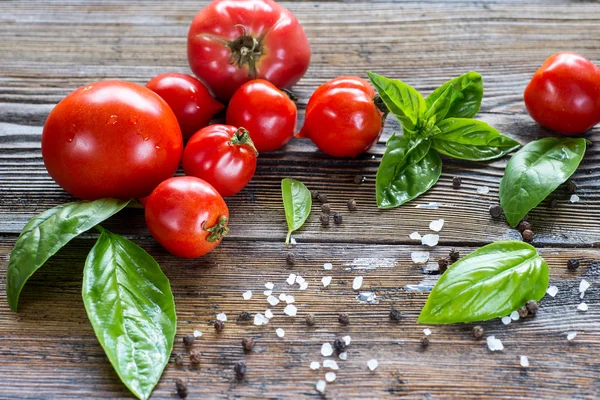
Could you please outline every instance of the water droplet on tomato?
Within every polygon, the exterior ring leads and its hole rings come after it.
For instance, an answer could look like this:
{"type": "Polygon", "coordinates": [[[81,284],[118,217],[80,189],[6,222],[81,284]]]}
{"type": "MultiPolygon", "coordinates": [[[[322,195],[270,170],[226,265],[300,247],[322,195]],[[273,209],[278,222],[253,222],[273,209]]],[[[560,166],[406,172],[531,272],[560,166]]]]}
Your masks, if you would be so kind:
{"type": "Polygon", "coordinates": [[[155,147],[156,149],[160,149],[160,146],[156,145],[155,147]]]}
{"type": "Polygon", "coordinates": [[[129,120],[132,124],[136,125],[134,124],[137,124],[138,121],[136,116],[133,116],[129,118],[129,120]]]}
{"type": "Polygon", "coordinates": [[[71,143],[72,141],[73,143],[74,138],[72,137],[68,137],[67,140],[67,142],[71,143]]]}
{"type": "Polygon", "coordinates": [[[113,125],[117,123],[118,119],[117,115],[112,115],[107,119],[106,124],[113,125]]]}
{"type": "Polygon", "coordinates": [[[88,91],[92,89],[93,86],[89,85],[90,86],[87,86],[83,89],[84,91],[88,91]]]}
{"type": "Polygon", "coordinates": [[[148,141],[149,139],[149,137],[143,137],[144,142],[145,141],[148,141]]]}
{"type": "Polygon", "coordinates": [[[196,89],[193,87],[189,87],[189,89],[188,89],[190,93],[194,94],[196,93],[196,89]]]}

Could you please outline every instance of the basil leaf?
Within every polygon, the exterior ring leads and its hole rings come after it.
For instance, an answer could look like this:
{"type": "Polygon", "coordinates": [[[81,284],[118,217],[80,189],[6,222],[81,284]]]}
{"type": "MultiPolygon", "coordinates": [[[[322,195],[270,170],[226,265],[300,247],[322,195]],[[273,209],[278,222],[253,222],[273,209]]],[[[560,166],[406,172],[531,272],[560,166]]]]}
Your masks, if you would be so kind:
{"type": "Polygon", "coordinates": [[[482,78],[480,74],[476,72],[469,72],[461,76],[450,80],[442,85],[429,95],[425,100],[426,106],[426,110],[431,110],[433,106],[440,111],[435,111],[436,121],[440,121],[445,118],[472,118],[479,110],[483,94],[483,87],[482,78]],[[438,103],[445,97],[449,97],[448,106],[441,107],[438,103]]]}
{"type": "Polygon", "coordinates": [[[366,72],[379,95],[389,110],[402,124],[403,128],[412,132],[415,131],[419,119],[424,115],[425,109],[425,101],[419,92],[410,86],[399,80],[393,80],[371,72],[366,72]]]}
{"type": "Polygon", "coordinates": [[[509,225],[515,227],[528,212],[534,208],[574,173],[583,158],[586,148],[586,141],[582,138],[554,138],[550,137],[531,142],[518,151],[509,161],[499,187],[500,202],[509,225]]]}
{"type": "Polygon", "coordinates": [[[480,321],[505,316],[516,310],[530,300],[540,300],[546,292],[549,280],[548,265],[531,245],[518,241],[506,241],[492,243],[481,248],[453,264],[440,278],[433,289],[417,321],[426,324],[445,324],[480,321]]]}
{"type": "Polygon", "coordinates": [[[452,104],[452,99],[453,89],[451,85],[448,85],[435,101],[431,105],[427,106],[427,101],[426,104],[425,120],[435,124],[439,121],[443,120],[447,114],[449,109],[452,104]]]}
{"type": "Polygon", "coordinates": [[[104,199],[93,201],[83,201],[64,204],[53,208],[38,215],[28,222],[19,236],[11,253],[7,271],[6,290],[8,302],[13,311],[17,311],[19,295],[27,280],[53,255],[72,239],[118,212],[128,204],[130,200],[104,199]]]}
{"type": "Polygon", "coordinates": [[[455,118],[447,118],[436,125],[442,132],[433,138],[433,148],[439,152],[448,156],[460,159],[474,161],[482,161],[494,159],[503,156],[512,151],[520,146],[518,142],[501,134],[495,129],[485,122],[471,119],[455,118]]]}
{"type": "Polygon", "coordinates": [[[442,162],[438,155],[431,147],[430,141],[421,138],[415,140],[408,138],[404,135],[398,136],[394,134],[387,142],[386,149],[376,176],[376,199],[379,208],[390,208],[397,207],[417,197],[425,192],[435,184],[441,175],[442,162]]]}
{"type": "Polygon", "coordinates": [[[312,205],[312,198],[310,192],[302,182],[289,178],[284,178],[281,183],[282,196],[288,228],[288,233],[286,239],[285,244],[289,244],[292,232],[298,229],[304,224],[310,213],[312,205]]]}
{"type": "Polygon", "coordinates": [[[176,318],[174,301],[169,282],[154,259],[141,248],[129,240],[100,228],[101,234],[88,256],[85,263],[82,292],[84,304],[95,333],[107,356],[123,383],[140,399],[147,399],[158,381],[168,361],[173,345],[176,328],[176,318]]]}

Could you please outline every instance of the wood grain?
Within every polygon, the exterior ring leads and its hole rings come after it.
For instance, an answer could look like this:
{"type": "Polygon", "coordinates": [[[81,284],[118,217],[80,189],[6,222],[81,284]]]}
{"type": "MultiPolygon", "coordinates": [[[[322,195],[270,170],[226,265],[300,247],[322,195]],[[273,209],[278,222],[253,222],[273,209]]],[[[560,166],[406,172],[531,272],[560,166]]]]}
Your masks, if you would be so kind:
{"type": "MultiPolygon", "coordinates": [[[[295,140],[279,151],[261,155],[256,176],[245,191],[227,200],[231,214],[231,233],[218,250],[199,260],[181,260],[167,254],[149,235],[140,210],[126,210],[103,225],[129,237],[153,254],[170,279],[176,299],[179,329],[174,353],[186,353],[180,338],[198,328],[205,334],[194,347],[202,353],[201,367],[169,365],[152,398],[173,398],[175,377],[188,382],[191,398],[292,398],[319,397],[313,386],[325,373],[308,369],[311,361],[321,361],[320,344],[346,334],[353,336],[347,361],[341,361],[336,382],[327,385],[327,398],[560,398],[591,399],[600,397],[600,332],[598,300],[600,292],[600,149],[591,146],[574,178],[582,201],[571,205],[563,188],[556,191],[559,206],[552,210],[546,202],[531,213],[536,245],[551,267],[551,283],[560,287],[557,296],[543,299],[538,317],[504,326],[498,320],[482,323],[487,332],[501,339],[507,349],[501,353],[490,353],[484,341],[471,338],[471,325],[432,327],[431,345],[424,351],[419,345],[423,327],[415,323],[427,294],[413,292],[410,285],[434,284],[436,277],[410,261],[410,252],[423,249],[407,237],[413,231],[427,232],[430,220],[445,218],[439,246],[432,250],[432,264],[454,246],[464,254],[495,240],[520,238],[504,221],[491,220],[487,207],[498,202],[498,187],[507,159],[486,163],[474,163],[445,159],[441,181],[427,194],[399,209],[380,211],[374,204],[374,178],[387,138],[400,127],[391,117],[377,146],[353,160],[337,160],[318,152],[308,140],[295,140]],[[320,226],[318,203],[304,227],[296,233],[298,265],[290,267],[285,264],[285,222],[279,191],[280,179],[289,175],[304,181],[310,189],[327,193],[333,209],[343,214],[343,225],[320,226]],[[294,318],[284,316],[278,304],[273,321],[263,328],[235,320],[240,312],[264,312],[268,305],[262,293],[267,280],[276,283],[276,293],[294,294],[300,314],[294,318]],[[376,292],[378,304],[360,304],[351,286],[356,275],[364,275],[363,290],[376,292]],[[583,277],[592,284],[584,299],[591,306],[587,313],[577,312],[579,283],[583,277]],[[283,283],[291,272],[305,276],[311,284],[305,292],[283,283]],[[242,383],[233,379],[232,364],[242,358],[248,362],[248,376],[242,383]],[[224,333],[216,334],[210,325],[219,311],[229,316],[224,333]],[[244,355],[239,340],[250,335],[258,342],[254,352],[244,355]],[[403,321],[393,324],[387,316],[392,305],[403,312],[403,321]],[[317,325],[309,329],[302,319],[308,311],[317,314],[317,325]],[[567,259],[582,259],[582,267],[574,272],[565,270],[567,259]],[[351,324],[345,328],[335,320],[341,311],[350,314],[351,324]],[[369,358],[379,359],[380,367],[371,374],[365,365],[369,358]],[[528,355],[532,366],[526,370],[519,367],[518,355],[528,355]],[[431,201],[442,205],[436,210],[414,208],[431,201]],[[324,289],[319,280],[328,274],[334,277],[331,286],[324,289]],[[462,177],[462,189],[452,190],[452,176],[462,177]],[[348,212],[345,203],[356,198],[359,211],[348,212]],[[241,295],[248,288],[254,292],[253,300],[243,301],[241,295]],[[566,341],[567,331],[579,332],[573,344],[566,341]],[[491,187],[487,196],[475,192],[481,186],[491,187]],[[323,271],[323,262],[333,262],[334,271],[323,271]],[[286,330],[284,339],[274,335],[278,326],[286,330]],[[355,175],[367,177],[364,184],[354,184],[355,175]]],[[[100,79],[125,79],[143,84],[154,75],[169,71],[188,72],[185,43],[189,21],[206,1],[186,0],[168,4],[163,1],[0,1],[0,289],[0,398],[131,398],[109,364],[90,327],[81,300],[81,267],[94,240],[87,234],[65,248],[31,279],[22,294],[21,313],[9,312],[4,290],[8,254],[26,220],[48,208],[72,199],[47,176],[40,154],[40,133],[47,114],[58,101],[75,88],[100,79]]],[[[326,80],[345,74],[365,76],[367,70],[399,78],[427,94],[449,78],[474,69],[484,76],[485,94],[479,117],[522,143],[550,134],[529,119],[522,102],[523,88],[544,59],[558,51],[574,51],[600,62],[600,6],[597,2],[529,1],[450,1],[403,2],[357,1],[285,2],[304,25],[312,47],[311,68],[297,86],[301,125],[305,105],[314,89],[326,80]]],[[[587,137],[595,143],[600,139],[600,128],[593,129],[587,137]]]]}

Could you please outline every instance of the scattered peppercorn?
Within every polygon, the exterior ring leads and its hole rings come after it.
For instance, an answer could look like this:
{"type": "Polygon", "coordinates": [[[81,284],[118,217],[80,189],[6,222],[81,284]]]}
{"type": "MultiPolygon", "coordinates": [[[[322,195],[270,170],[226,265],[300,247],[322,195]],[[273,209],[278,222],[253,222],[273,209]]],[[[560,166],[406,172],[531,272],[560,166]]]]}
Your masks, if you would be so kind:
{"type": "Polygon", "coordinates": [[[577,190],[577,184],[572,180],[568,180],[567,183],[566,187],[568,195],[569,194],[575,194],[577,190]]]}
{"type": "Polygon", "coordinates": [[[552,199],[550,203],[550,208],[554,209],[558,207],[558,200],[556,199],[552,199]]]}
{"type": "Polygon", "coordinates": [[[428,336],[423,336],[420,341],[422,347],[425,348],[429,345],[429,340],[428,336]]]}
{"type": "Polygon", "coordinates": [[[289,265],[294,265],[296,262],[296,257],[294,253],[292,252],[288,252],[286,258],[286,263],[289,265]]]}
{"type": "Polygon", "coordinates": [[[243,379],[246,374],[247,370],[246,364],[244,361],[240,360],[241,361],[236,362],[234,366],[234,371],[237,379],[239,380],[243,379]]]}
{"type": "Polygon", "coordinates": [[[495,204],[496,205],[491,205],[489,208],[489,212],[492,218],[496,219],[499,218],[502,214],[502,209],[499,205],[495,204]]]}
{"type": "Polygon", "coordinates": [[[578,267],[579,269],[580,264],[579,260],[575,259],[576,258],[572,258],[568,260],[567,264],[567,268],[570,270],[576,270],[578,267]]]}
{"type": "Polygon", "coordinates": [[[402,318],[401,312],[394,308],[393,307],[390,311],[389,316],[392,321],[400,321],[402,318]]]}
{"type": "Polygon", "coordinates": [[[183,364],[183,356],[180,354],[175,354],[174,359],[175,364],[178,366],[184,365],[183,364]]]}
{"type": "Polygon", "coordinates": [[[319,194],[319,192],[317,191],[311,191],[311,196],[313,200],[316,200],[319,194]]]}
{"type": "Polygon", "coordinates": [[[527,317],[529,313],[526,306],[523,306],[518,309],[518,313],[520,318],[525,318],[527,317]]]}
{"type": "Polygon", "coordinates": [[[186,346],[190,346],[194,343],[195,339],[195,338],[193,335],[189,334],[185,334],[183,337],[183,342],[185,345],[186,346]]]}
{"type": "Polygon", "coordinates": [[[188,392],[187,387],[181,379],[177,378],[175,381],[177,394],[180,398],[184,399],[188,397],[188,392]]]}
{"type": "Polygon", "coordinates": [[[241,313],[239,317],[239,320],[244,321],[249,321],[251,318],[251,314],[249,312],[245,311],[241,313]]]}
{"type": "Polygon", "coordinates": [[[321,205],[321,211],[324,213],[329,214],[331,211],[331,207],[329,203],[326,203],[321,205]]]}
{"type": "Polygon", "coordinates": [[[335,224],[340,225],[338,224],[342,224],[342,215],[338,212],[334,212],[333,215],[333,219],[335,224]]]}
{"type": "Polygon", "coordinates": [[[199,352],[195,351],[191,351],[189,355],[190,361],[194,364],[200,364],[201,359],[200,354],[199,352]]]}
{"type": "Polygon", "coordinates": [[[453,188],[455,189],[459,189],[461,187],[462,181],[461,177],[455,176],[452,180],[453,188]]]}
{"type": "Polygon", "coordinates": [[[347,346],[344,340],[338,338],[334,340],[333,345],[334,348],[337,353],[338,354],[339,354],[345,351],[347,346]]]}
{"type": "Polygon", "coordinates": [[[317,196],[317,200],[321,203],[327,203],[328,199],[327,195],[323,193],[318,193],[317,196]]]}
{"type": "Polygon", "coordinates": [[[329,225],[330,221],[330,216],[328,214],[322,213],[320,216],[320,221],[322,225],[329,225]]]}
{"type": "Polygon", "coordinates": [[[457,262],[460,257],[460,253],[457,249],[453,248],[454,249],[451,249],[449,253],[449,257],[452,262],[457,262]]]}
{"type": "Polygon", "coordinates": [[[519,232],[523,232],[526,230],[532,230],[532,227],[530,223],[524,220],[519,223],[518,228],[519,232]]]}
{"type": "Polygon", "coordinates": [[[357,210],[357,205],[355,200],[353,199],[349,199],[347,203],[347,206],[350,211],[354,211],[357,210]]]}
{"type": "Polygon", "coordinates": [[[241,342],[243,347],[245,351],[251,351],[253,348],[255,344],[255,342],[253,338],[243,338],[241,342]]]}
{"type": "Polygon", "coordinates": [[[222,332],[225,326],[224,322],[219,320],[215,322],[214,327],[217,332],[222,332]]]}
{"type": "Polygon", "coordinates": [[[348,325],[349,323],[349,318],[348,314],[344,313],[340,314],[339,313],[338,319],[339,323],[343,325],[348,325]]]}
{"type": "Polygon", "coordinates": [[[484,333],[484,328],[478,325],[473,327],[472,332],[473,337],[478,339],[482,337],[484,333]]]}
{"type": "Polygon", "coordinates": [[[365,178],[365,177],[360,175],[356,175],[354,178],[354,183],[357,184],[362,184],[364,182],[365,178]]]}
{"type": "Polygon", "coordinates": [[[534,234],[533,233],[531,230],[526,230],[522,232],[522,239],[526,242],[531,242],[533,239],[534,234]]]}
{"type": "Polygon", "coordinates": [[[444,273],[446,271],[449,264],[449,262],[448,258],[444,258],[446,257],[438,259],[437,264],[438,262],[438,268],[440,272],[440,273],[444,273]]]}
{"type": "Polygon", "coordinates": [[[308,314],[307,314],[305,318],[306,322],[307,325],[312,326],[315,324],[315,318],[314,314],[310,313],[308,314]]]}
{"type": "Polygon", "coordinates": [[[526,304],[526,308],[528,312],[532,315],[534,315],[537,313],[538,309],[538,303],[534,300],[529,300],[526,304]]]}

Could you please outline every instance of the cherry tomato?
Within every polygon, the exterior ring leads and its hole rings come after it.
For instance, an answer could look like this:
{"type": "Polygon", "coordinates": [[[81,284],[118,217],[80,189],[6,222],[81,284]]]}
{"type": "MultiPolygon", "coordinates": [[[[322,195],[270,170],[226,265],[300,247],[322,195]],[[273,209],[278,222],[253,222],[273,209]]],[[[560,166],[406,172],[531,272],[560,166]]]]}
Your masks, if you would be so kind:
{"type": "Polygon", "coordinates": [[[189,63],[194,74],[200,78],[219,99],[228,100],[239,86],[252,79],[259,78],[268,80],[279,88],[289,88],[299,81],[308,68],[310,60],[310,50],[307,37],[297,19],[291,12],[272,0],[215,0],[199,12],[195,17],[189,30],[187,46],[189,63]]]}
{"type": "Polygon", "coordinates": [[[524,92],[524,99],[526,107],[533,119],[541,125],[565,134],[573,134],[582,133],[590,129],[600,121],[600,69],[589,60],[579,55],[571,53],[557,53],[546,60],[542,66],[537,70],[524,92]]]}
{"type": "Polygon", "coordinates": [[[198,177],[210,183],[224,197],[231,196],[243,189],[252,178],[256,169],[257,159],[258,154],[246,129],[225,125],[214,124],[202,129],[192,136],[184,149],[183,162],[183,168],[186,175],[198,177]]]}
{"type": "Polygon", "coordinates": [[[199,257],[209,252],[218,245],[229,230],[227,226],[229,215],[227,206],[220,194],[207,182],[199,178],[187,176],[182,176],[169,179],[159,184],[145,201],[145,215],[146,223],[152,235],[166,250],[179,257],[190,258],[199,257]]]}
{"type": "Polygon", "coordinates": [[[242,85],[234,94],[229,104],[226,115],[227,125],[242,126],[248,130],[256,148],[260,152],[266,152],[276,150],[285,144],[293,137],[297,116],[297,109],[295,104],[288,95],[266,80],[253,80],[242,85]]]}
{"type": "Polygon", "coordinates": [[[306,109],[304,125],[297,137],[309,137],[321,151],[336,157],[354,157],[366,151],[376,142],[380,135],[383,127],[382,113],[374,104],[375,92],[368,82],[358,77],[352,76],[343,76],[332,80],[320,86],[313,94],[309,100],[306,109]]]}
{"type": "Polygon", "coordinates": [[[182,133],[184,139],[187,139],[200,129],[208,125],[211,119],[215,114],[223,109],[225,106],[213,98],[207,88],[197,79],[189,75],[177,73],[165,73],[152,78],[145,86],[155,92],[167,102],[175,114],[179,123],[182,133]]]}
{"type": "Polygon", "coordinates": [[[119,81],[102,81],[79,88],[63,99],[49,114],[42,133],[42,154],[45,165],[51,177],[68,192],[77,197],[90,200],[109,197],[127,199],[147,196],[160,182],[172,176],[178,167],[183,149],[182,135],[175,115],[165,101],[149,89],[132,83],[119,81]]]}

